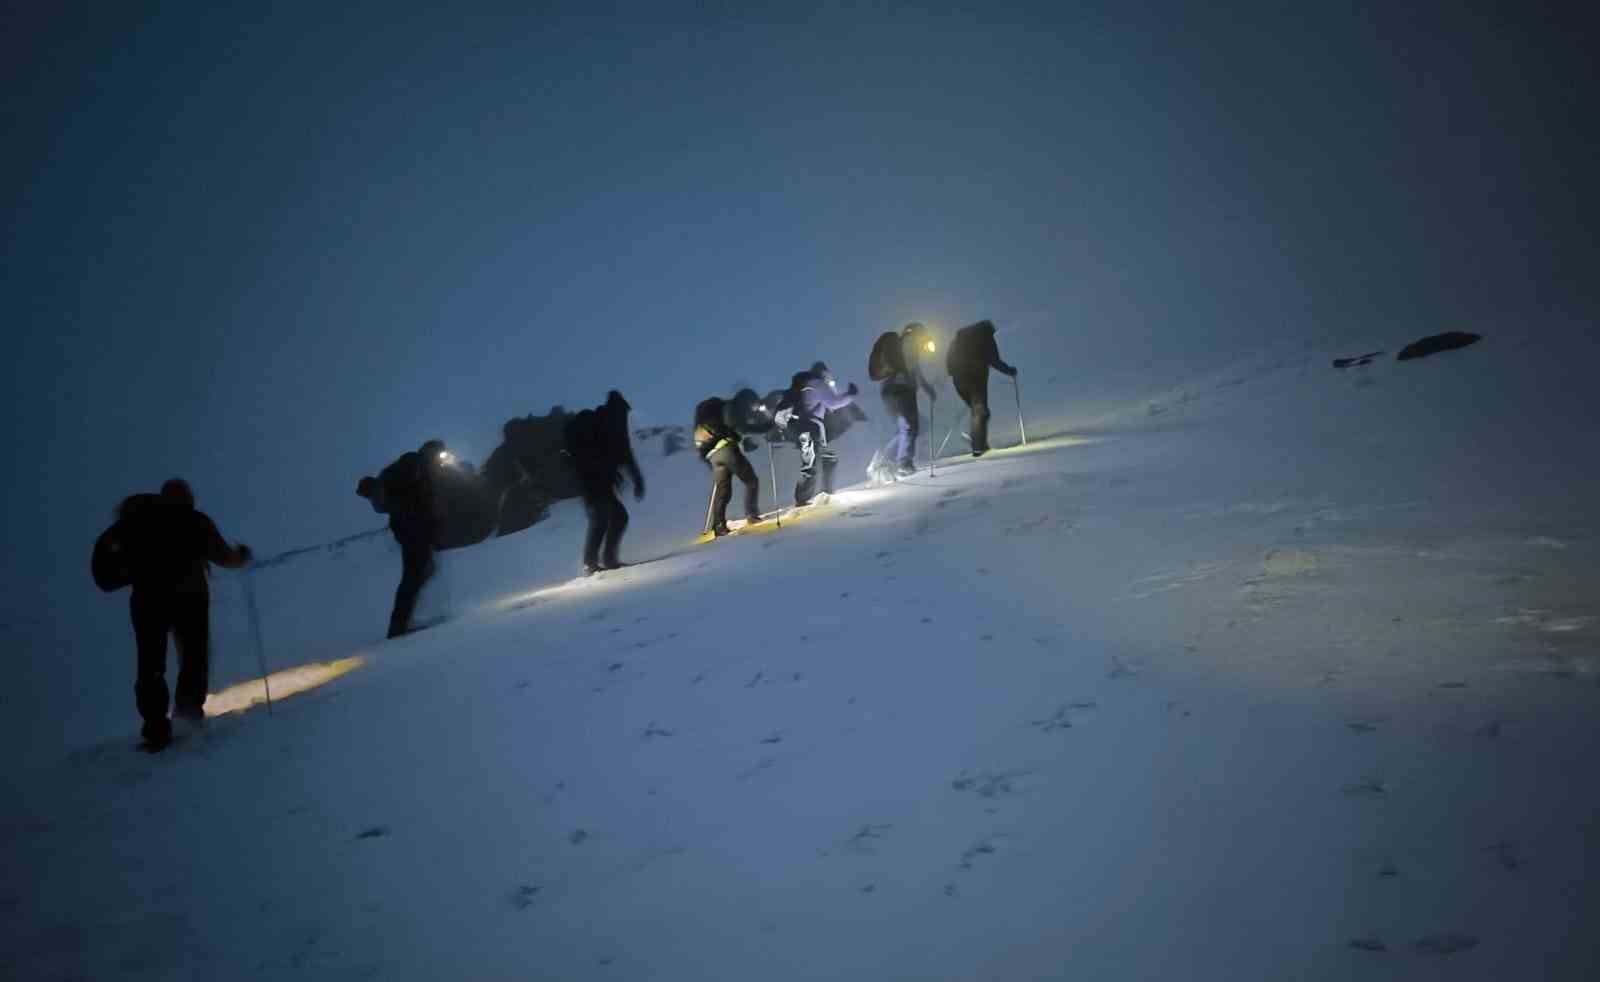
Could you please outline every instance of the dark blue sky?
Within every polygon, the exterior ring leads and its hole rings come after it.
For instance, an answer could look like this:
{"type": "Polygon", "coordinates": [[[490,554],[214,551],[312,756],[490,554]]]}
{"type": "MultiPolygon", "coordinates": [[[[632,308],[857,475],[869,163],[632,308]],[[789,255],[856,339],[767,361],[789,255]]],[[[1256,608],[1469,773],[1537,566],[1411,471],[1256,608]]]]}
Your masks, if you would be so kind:
{"type": "Polygon", "coordinates": [[[12,476],[6,510],[9,596],[28,604],[33,582],[89,592],[88,547],[121,496],[184,474],[226,533],[269,553],[379,524],[353,492],[356,478],[433,435],[482,461],[507,415],[597,402],[616,385],[646,420],[684,421],[696,400],[743,380],[770,387],[819,356],[858,379],[872,337],[913,317],[951,326],[990,316],[1037,361],[1089,376],[1149,359],[1206,358],[1281,336],[1587,329],[1595,312],[1595,71],[1588,23],[1526,5],[1355,13],[1209,13],[1170,5],[983,5],[934,13],[910,4],[440,5],[109,4],[4,5],[3,297],[11,349],[12,476]]]}

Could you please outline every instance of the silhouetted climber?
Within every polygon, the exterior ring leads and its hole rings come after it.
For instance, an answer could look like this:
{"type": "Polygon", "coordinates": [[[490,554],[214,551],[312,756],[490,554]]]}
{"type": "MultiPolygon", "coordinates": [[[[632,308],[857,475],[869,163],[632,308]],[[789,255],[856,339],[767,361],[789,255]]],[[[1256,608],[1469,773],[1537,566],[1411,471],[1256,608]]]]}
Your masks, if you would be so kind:
{"type": "Polygon", "coordinates": [[[588,520],[583,557],[584,575],[620,567],[619,546],[628,523],[628,514],[617,494],[626,471],[634,486],[634,498],[641,501],[645,494],[645,484],[631,447],[628,418],[631,407],[617,390],[610,390],[606,403],[595,409],[581,411],[566,423],[564,435],[566,448],[576,470],[588,520]]]}
{"type": "Polygon", "coordinates": [[[812,371],[795,374],[791,384],[794,413],[790,428],[800,446],[801,469],[795,490],[795,502],[798,507],[811,504],[815,495],[820,464],[821,492],[832,495],[834,488],[833,474],[838,462],[837,452],[830,446],[825,418],[828,413],[840,411],[851,405],[859,389],[852,383],[842,395],[835,390],[835,381],[819,361],[812,371]]]}
{"type": "Polygon", "coordinates": [[[988,403],[989,370],[993,368],[1012,378],[1018,375],[1017,369],[1004,362],[1000,357],[995,339],[996,328],[991,321],[984,320],[959,330],[952,341],[946,359],[946,366],[958,395],[970,409],[970,440],[972,457],[980,457],[989,450],[988,429],[991,414],[988,403]]]}
{"type": "Polygon", "coordinates": [[[155,753],[170,744],[174,731],[167,715],[169,692],[165,677],[168,635],[173,636],[179,665],[173,701],[173,717],[196,725],[203,722],[209,678],[209,610],[208,563],[230,568],[241,568],[252,556],[247,546],[230,546],[221,536],[211,518],[194,507],[193,492],[185,481],[174,478],[164,483],[159,494],[139,494],[128,497],[119,505],[117,522],[96,541],[93,570],[97,584],[108,590],[131,584],[130,613],[138,654],[135,696],[143,724],[144,749],[155,753]]]}
{"type": "Polygon", "coordinates": [[[419,592],[435,572],[434,556],[442,516],[431,478],[444,444],[431,440],[418,451],[404,453],[382,471],[377,479],[363,478],[357,488],[358,495],[368,498],[375,510],[389,515],[389,527],[401,549],[402,575],[396,592],[386,637],[393,639],[410,631],[419,592]]]}
{"type": "Polygon", "coordinates": [[[868,373],[871,379],[882,382],[881,393],[886,410],[895,421],[897,430],[894,442],[894,455],[897,462],[897,476],[906,477],[915,473],[914,457],[919,427],[917,392],[919,386],[926,392],[931,402],[937,400],[937,391],[927,379],[922,368],[921,355],[933,353],[934,343],[924,325],[913,322],[905,326],[897,337],[892,331],[880,335],[869,356],[868,373]]]}
{"type": "Polygon", "coordinates": [[[709,398],[697,404],[694,415],[693,442],[698,454],[711,470],[713,486],[711,509],[711,529],[718,538],[729,533],[726,521],[727,506],[732,496],[732,480],[736,474],[744,487],[744,508],[749,525],[762,522],[759,506],[759,482],[754,470],[741,448],[742,439],[735,425],[736,409],[732,403],[719,398],[709,398]]]}

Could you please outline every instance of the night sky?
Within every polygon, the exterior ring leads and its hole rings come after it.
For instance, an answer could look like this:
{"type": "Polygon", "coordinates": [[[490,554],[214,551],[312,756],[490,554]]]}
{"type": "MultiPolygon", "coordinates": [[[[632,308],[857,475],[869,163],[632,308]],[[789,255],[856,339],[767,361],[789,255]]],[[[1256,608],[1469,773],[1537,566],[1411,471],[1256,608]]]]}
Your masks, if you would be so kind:
{"type": "Polygon", "coordinates": [[[620,387],[643,422],[687,422],[695,401],[744,381],[773,388],[819,356],[860,383],[872,338],[913,318],[952,328],[988,316],[1054,371],[1083,374],[1218,357],[1268,340],[1373,335],[1405,340],[1438,330],[1553,332],[1590,329],[1597,306],[1595,37],[1584,22],[1527,4],[1333,13],[1180,11],[1176,5],[981,5],[933,14],[912,4],[446,5],[80,4],[3,4],[3,250],[0,285],[10,350],[7,605],[69,610],[94,593],[87,569],[91,543],[122,496],[182,474],[225,533],[269,554],[382,524],[353,492],[357,478],[432,436],[481,463],[509,415],[594,404],[620,387]]]}

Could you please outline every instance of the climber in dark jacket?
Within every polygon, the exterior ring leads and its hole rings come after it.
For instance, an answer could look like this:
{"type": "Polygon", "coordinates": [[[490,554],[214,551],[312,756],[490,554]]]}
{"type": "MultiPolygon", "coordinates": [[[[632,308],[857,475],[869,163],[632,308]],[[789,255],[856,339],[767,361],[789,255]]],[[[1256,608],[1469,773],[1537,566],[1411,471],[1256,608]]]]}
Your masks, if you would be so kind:
{"type": "Polygon", "coordinates": [[[719,398],[709,398],[697,404],[694,415],[693,442],[697,453],[711,470],[713,486],[710,509],[710,528],[714,535],[720,537],[730,533],[726,521],[726,508],[732,496],[732,479],[736,474],[744,486],[744,506],[748,525],[762,522],[759,506],[759,483],[754,469],[741,449],[741,438],[736,430],[733,404],[719,398]]]}
{"type": "Polygon", "coordinates": [[[631,407],[618,391],[611,390],[605,403],[595,409],[578,412],[565,425],[566,448],[577,474],[588,522],[583,555],[583,570],[586,575],[623,566],[619,558],[620,542],[628,523],[628,512],[617,495],[625,472],[633,484],[635,500],[642,500],[645,494],[645,483],[631,447],[628,418],[631,407]]]}
{"type": "Polygon", "coordinates": [[[946,365],[957,393],[970,410],[970,438],[972,457],[980,457],[989,450],[988,429],[991,414],[988,403],[988,381],[991,368],[1013,378],[1017,376],[1017,369],[1003,361],[1000,357],[995,339],[995,327],[991,321],[985,320],[958,330],[948,352],[946,365]]]}
{"type": "Polygon", "coordinates": [[[385,468],[376,479],[368,477],[358,482],[357,495],[368,499],[374,509],[389,516],[389,528],[401,550],[402,576],[396,591],[386,636],[393,639],[409,632],[419,594],[436,570],[435,556],[443,515],[433,484],[433,476],[438,466],[436,460],[443,447],[439,441],[429,441],[416,451],[407,451],[385,468]]]}
{"type": "Polygon", "coordinates": [[[824,365],[821,371],[797,373],[792,380],[794,415],[791,429],[800,445],[801,469],[795,492],[796,506],[809,505],[815,497],[819,465],[822,492],[831,495],[834,489],[833,475],[838,461],[837,452],[829,445],[826,414],[851,406],[859,390],[853,382],[843,394],[837,392],[835,381],[824,365]]]}
{"type": "Polygon", "coordinates": [[[159,751],[172,741],[172,727],[167,715],[169,692],[165,679],[167,638],[172,635],[180,664],[172,706],[174,717],[193,723],[203,723],[209,678],[209,606],[208,563],[232,569],[244,566],[252,556],[247,546],[229,546],[210,517],[195,508],[193,494],[187,482],[175,478],[164,483],[159,494],[130,495],[119,507],[117,524],[108,533],[110,546],[120,554],[132,587],[130,610],[138,655],[135,691],[137,708],[143,720],[144,750],[159,751]]]}
{"type": "Polygon", "coordinates": [[[937,392],[922,369],[922,355],[932,353],[935,346],[925,326],[914,322],[905,326],[900,333],[899,357],[890,375],[882,381],[881,393],[885,409],[896,424],[894,455],[897,462],[897,477],[908,477],[916,472],[914,460],[919,427],[918,388],[926,393],[931,403],[937,399],[937,392]]]}

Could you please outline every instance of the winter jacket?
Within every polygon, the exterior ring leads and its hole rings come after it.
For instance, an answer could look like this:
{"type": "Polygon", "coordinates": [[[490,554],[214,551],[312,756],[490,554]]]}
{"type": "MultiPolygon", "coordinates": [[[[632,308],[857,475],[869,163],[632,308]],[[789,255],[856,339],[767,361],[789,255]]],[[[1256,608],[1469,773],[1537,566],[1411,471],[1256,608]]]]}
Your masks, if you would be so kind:
{"type": "Polygon", "coordinates": [[[612,390],[604,404],[594,410],[596,423],[600,432],[602,445],[592,453],[574,457],[574,461],[581,475],[599,476],[609,474],[614,485],[620,485],[624,474],[631,480],[638,495],[644,494],[644,481],[631,446],[628,418],[631,407],[619,392],[612,390]]]}
{"type": "Polygon", "coordinates": [[[206,590],[207,563],[232,569],[245,565],[247,553],[231,546],[223,539],[211,518],[188,503],[175,502],[160,495],[140,494],[125,499],[119,509],[119,517],[113,533],[127,569],[128,578],[135,590],[179,590],[195,592],[206,590]]]}
{"type": "Polygon", "coordinates": [[[799,391],[795,402],[796,414],[799,418],[809,421],[822,420],[827,412],[840,410],[852,404],[854,396],[846,393],[838,393],[822,378],[812,375],[799,391]]]}
{"type": "Polygon", "coordinates": [[[391,529],[414,532],[430,538],[441,517],[432,485],[430,469],[420,452],[410,451],[402,455],[384,469],[379,476],[384,508],[390,516],[391,529]]]}
{"type": "Polygon", "coordinates": [[[951,344],[946,360],[946,366],[951,378],[972,378],[984,376],[991,367],[1009,376],[1016,376],[1016,369],[1006,363],[1000,358],[995,338],[995,326],[989,321],[985,320],[959,330],[951,344]]]}

